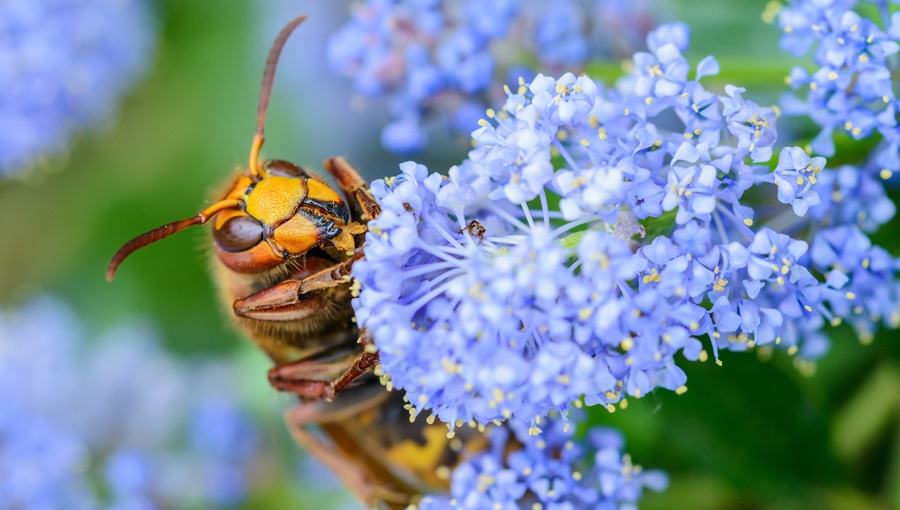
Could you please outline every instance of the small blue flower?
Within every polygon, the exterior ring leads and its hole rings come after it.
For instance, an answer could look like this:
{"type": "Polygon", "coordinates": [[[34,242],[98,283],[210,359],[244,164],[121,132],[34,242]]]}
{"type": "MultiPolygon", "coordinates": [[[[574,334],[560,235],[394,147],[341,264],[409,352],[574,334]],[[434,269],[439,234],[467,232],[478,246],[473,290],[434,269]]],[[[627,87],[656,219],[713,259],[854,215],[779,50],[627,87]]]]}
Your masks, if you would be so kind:
{"type": "Polygon", "coordinates": [[[809,208],[819,204],[819,194],[812,187],[817,181],[817,176],[825,166],[825,159],[821,157],[810,158],[800,147],[783,148],[774,172],[774,182],[778,189],[778,200],[783,203],[791,205],[795,213],[799,216],[804,216],[809,208]]]}
{"type": "Polygon", "coordinates": [[[677,224],[683,224],[696,217],[707,220],[715,209],[717,204],[718,170],[710,164],[701,162],[701,152],[709,149],[704,146],[697,147],[685,141],[679,148],[672,160],[665,196],[662,203],[663,210],[669,211],[679,207],[676,219],[677,224]]]}

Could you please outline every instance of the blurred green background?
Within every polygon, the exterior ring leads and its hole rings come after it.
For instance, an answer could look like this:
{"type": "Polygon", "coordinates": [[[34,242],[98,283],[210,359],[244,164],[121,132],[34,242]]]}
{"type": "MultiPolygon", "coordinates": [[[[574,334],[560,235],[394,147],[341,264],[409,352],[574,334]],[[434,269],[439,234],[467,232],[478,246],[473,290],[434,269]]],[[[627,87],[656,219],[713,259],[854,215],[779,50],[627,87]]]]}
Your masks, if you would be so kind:
{"type": "MultiPolygon", "coordinates": [[[[111,254],[128,238],[164,223],[194,215],[237,166],[245,163],[255,125],[255,108],[262,62],[275,30],[293,15],[305,12],[314,15],[287,46],[272,102],[264,153],[315,168],[330,154],[345,155],[370,178],[393,174],[400,159],[386,155],[377,144],[377,130],[383,117],[378,105],[365,109],[351,108],[346,84],[324,68],[324,38],[341,20],[343,4],[311,0],[214,3],[202,0],[164,0],[158,7],[162,35],[154,69],[125,102],[117,123],[103,132],[83,136],[65,161],[53,162],[51,170],[22,183],[0,183],[0,228],[6,248],[0,252],[2,303],[11,307],[41,289],[65,297],[96,330],[137,314],[158,322],[169,350],[186,357],[231,353],[246,359],[246,390],[268,417],[272,446],[288,442],[275,407],[288,405],[288,400],[269,391],[265,383],[266,360],[232,329],[207,273],[207,233],[198,228],[137,253],[122,266],[113,285],[105,282],[102,273],[111,254]]],[[[642,509],[802,509],[900,508],[900,348],[894,331],[879,334],[872,345],[864,346],[848,330],[838,328],[830,352],[812,372],[780,352],[769,359],[756,353],[724,353],[722,368],[712,363],[684,364],[689,378],[687,394],[655,393],[614,413],[592,409],[592,422],[620,426],[636,463],[668,470],[672,479],[668,493],[646,495],[642,509]]],[[[693,30],[692,55],[716,54],[722,64],[722,77],[708,82],[713,88],[728,82],[747,86],[754,101],[774,103],[793,60],[777,50],[778,31],[760,21],[764,1],[680,0],[661,7],[663,18],[686,21],[693,30]]],[[[246,508],[330,508],[326,494],[313,497],[294,488],[297,472],[272,473],[272,492],[251,502],[246,508]]],[[[449,145],[418,158],[435,171],[464,157],[464,145],[449,145]]],[[[878,238],[895,256],[900,253],[895,219],[878,238]]],[[[802,139],[809,135],[800,124],[790,136],[802,139]]],[[[602,73],[618,68],[618,63],[597,66],[602,73]]]]}

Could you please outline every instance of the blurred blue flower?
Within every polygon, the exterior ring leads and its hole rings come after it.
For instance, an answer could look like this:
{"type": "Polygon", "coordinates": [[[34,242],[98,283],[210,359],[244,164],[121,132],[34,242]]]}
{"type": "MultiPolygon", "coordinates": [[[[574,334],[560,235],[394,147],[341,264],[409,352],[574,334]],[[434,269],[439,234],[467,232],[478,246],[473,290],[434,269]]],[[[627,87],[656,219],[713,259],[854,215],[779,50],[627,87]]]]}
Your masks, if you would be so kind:
{"type": "Polygon", "coordinates": [[[145,70],[151,55],[155,36],[155,23],[146,0],[28,0],[0,2],[0,91],[0,177],[11,177],[25,171],[44,157],[59,155],[71,145],[73,136],[82,130],[96,126],[114,115],[125,92],[145,70]]]}
{"type": "MultiPolygon", "coordinates": [[[[524,51],[536,55],[538,70],[581,69],[592,58],[632,53],[636,48],[627,41],[640,44],[653,23],[654,9],[648,3],[587,0],[540,2],[529,0],[507,0],[492,2],[476,0],[438,0],[422,2],[411,0],[369,0],[353,8],[350,19],[329,41],[329,63],[334,71],[353,80],[355,91],[364,96],[385,98],[394,121],[384,128],[382,143],[390,152],[405,154],[421,151],[427,144],[421,124],[438,115],[453,120],[444,123],[458,132],[466,134],[477,127],[471,114],[458,114],[460,109],[470,110],[476,103],[479,117],[487,105],[485,98],[498,95],[497,78],[522,65],[520,54],[524,51]]],[[[685,27],[672,37],[683,37],[685,27]]]]}
{"type": "Polygon", "coordinates": [[[575,440],[575,427],[566,421],[556,418],[548,421],[538,436],[521,427],[491,427],[490,432],[490,448],[467,459],[454,469],[451,478],[450,495],[428,495],[416,506],[419,510],[506,509],[535,508],[558,509],[620,509],[635,508],[645,489],[660,492],[668,487],[668,476],[661,471],[645,470],[634,464],[624,449],[624,439],[618,430],[605,427],[596,427],[589,430],[585,440],[575,440]]]}
{"type": "Polygon", "coordinates": [[[230,395],[229,370],[213,370],[210,364],[194,366],[172,359],[160,348],[152,331],[138,324],[124,325],[87,345],[80,323],[63,303],[48,297],[35,298],[20,309],[0,312],[0,507],[31,508],[159,508],[201,503],[222,507],[235,505],[245,500],[258,451],[258,428],[230,395]]]}

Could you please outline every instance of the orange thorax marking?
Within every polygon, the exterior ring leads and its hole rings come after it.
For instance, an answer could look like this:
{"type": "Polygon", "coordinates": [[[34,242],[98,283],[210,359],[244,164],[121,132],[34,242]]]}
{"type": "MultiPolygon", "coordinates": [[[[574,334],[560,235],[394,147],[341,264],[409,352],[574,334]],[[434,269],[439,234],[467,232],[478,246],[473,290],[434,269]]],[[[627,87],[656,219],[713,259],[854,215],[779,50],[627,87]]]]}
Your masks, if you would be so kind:
{"type": "Polygon", "coordinates": [[[308,188],[308,194],[309,198],[323,202],[330,202],[343,204],[343,201],[337,193],[332,188],[318,180],[310,178],[307,182],[308,188]]]}
{"type": "Polygon", "coordinates": [[[286,249],[292,254],[299,254],[304,253],[319,243],[319,230],[315,223],[300,210],[295,215],[274,230],[274,240],[280,246],[286,249]]]}
{"type": "Polygon", "coordinates": [[[266,225],[273,226],[281,223],[293,216],[298,204],[306,198],[308,190],[306,183],[302,179],[279,176],[268,176],[256,184],[246,201],[246,212],[266,225]]]}

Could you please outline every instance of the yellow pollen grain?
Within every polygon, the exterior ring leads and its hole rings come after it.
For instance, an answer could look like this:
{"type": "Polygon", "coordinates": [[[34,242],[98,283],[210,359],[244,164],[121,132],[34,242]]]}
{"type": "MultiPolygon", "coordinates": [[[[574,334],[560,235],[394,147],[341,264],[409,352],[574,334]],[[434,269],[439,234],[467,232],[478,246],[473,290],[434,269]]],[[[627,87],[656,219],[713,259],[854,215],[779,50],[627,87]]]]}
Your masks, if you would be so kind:
{"type": "Polygon", "coordinates": [[[879,172],[879,176],[884,180],[890,179],[892,177],[893,173],[891,170],[887,169],[883,169],[879,172]]]}
{"type": "Polygon", "coordinates": [[[590,146],[590,142],[586,139],[582,139],[580,143],[581,143],[582,146],[588,147],[590,146]]]}
{"type": "Polygon", "coordinates": [[[650,275],[643,276],[642,283],[647,284],[654,282],[660,282],[661,278],[656,268],[653,268],[650,275]]]}
{"type": "Polygon", "coordinates": [[[449,480],[451,473],[451,469],[447,466],[440,466],[435,469],[435,474],[438,479],[443,480],[449,480]]]}
{"type": "Polygon", "coordinates": [[[723,364],[722,360],[717,359],[716,362],[717,365],[719,366],[723,366],[723,364]]]}
{"type": "Polygon", "coordinates": [[[851,300],[855,299],[856,297],[855,293],[851,292],[847,292],[846,295],[847,298],[851,300]]]}
{"type": "Polygon", "coordinates": [[[787,349],[787,353],[792,356],[796,354],[799,350],[799,348],[795,345],[793,346],[792,346],[787,349]]]}
{"type": "Polygon", "coordinates": [[[607,404],[606,407],[609,413],[614,413],[616,409],[615,406],[611,404],[607,404]]]}
{"type": "Polygon", "coordinates": [[[831,71],[827,76],[829,80],[833,80],[831,81],[837,80],[838,76],[837,72],[831,71]]]}
{"type": "Polygon", "coordinates": [[[677,395],[682,395],[687,392],[688,389],[687,386],[683,385],[674,390],[677,395]]]}
{"type": "Polygon", "coordinates": [[[753,220],[749,218],[745,218],[743,221],[746,226],[748,226],[748,227],[753,225],[753,220]]]}

